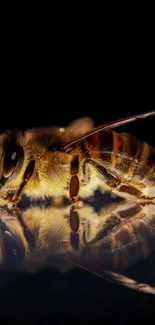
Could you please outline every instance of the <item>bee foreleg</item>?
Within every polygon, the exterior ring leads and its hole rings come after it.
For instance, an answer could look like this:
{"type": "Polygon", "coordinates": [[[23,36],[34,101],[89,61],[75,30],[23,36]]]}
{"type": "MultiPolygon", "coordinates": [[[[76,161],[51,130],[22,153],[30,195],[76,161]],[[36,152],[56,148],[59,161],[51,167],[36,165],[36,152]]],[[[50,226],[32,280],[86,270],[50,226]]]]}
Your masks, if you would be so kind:
{"type": "Polygon", "coordinates": [[[13,215],[15,215],[18,219],[23,230],[24,235],[29,245],[29,249],[33,249],[35,246],[36,245],[34,236],[33,235],[28,227],[25,223],[22,217],[22,215],[19,208],[17,207],[13,207],[11,211],[13,215]]]}
{"type": "Polygon", "coordinates": [[[79,168],[79,158],[77,154],[76,156],[74,156],[71,162],[70,171],[71,177],[69,190],[70,198],[73,201],[71,202],[75,202],[78,195],[79,189],[79,180],[78,176],[79,168]]]}
{"type": "Polygon", "coordinates": [[[71,177],[69,189],[69,193],[72,204],[70,208],[70,213],[69,218],[71,231],[70,234],[70,243],[73,248],[77,250],[79,249],[79,235],[78,233],[80,221],[79,220],[79,216],[76,210],[78,207],[77,200],[78,202],[79,183],[78,173],[79,171],[79,158],[77,154],[76,156],[74,156],[71,162],[70,171],[71,177]]]}
{"type": "Polygon", "coordinates": [[[71,231],[70,234],[70,243],[73,248],[77,250],[79,249],[79,236],[78,232],[79,228],[79,224],[80,224],[78,212],[75,210],[74,206],[71,206],[70,210],[70,214],[69,218],[71,231]]]}
{"type": "Polygon", "coordinates": [[[71,202],[75,202],[77,199],[78,194],[79,190],[79,180],[77,175],[73,175],[71,178],[70,183],[70,187],[69,189],[70,199],[73,201],[71,202]]]}

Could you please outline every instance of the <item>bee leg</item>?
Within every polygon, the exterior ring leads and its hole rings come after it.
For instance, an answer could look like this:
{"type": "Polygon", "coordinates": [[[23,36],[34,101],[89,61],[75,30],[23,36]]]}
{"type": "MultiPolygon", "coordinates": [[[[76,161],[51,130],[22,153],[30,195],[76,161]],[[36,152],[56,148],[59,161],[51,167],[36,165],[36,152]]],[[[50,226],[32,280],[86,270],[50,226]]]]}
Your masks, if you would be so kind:
{"type": "Polygon", "coordinates": [[[89,159],[85,162],[87,163],[93,166],[93,167],[98,173],[103,180],[106,185],[111,188],[117,188],[118,186],[121,182],[121,180],[113,173],[101,165],[97,163],[97,162],[90,159],[89,159]]]}
{"type": "Polygon", "coordinates": [[[85,220],[83,223],[83,229],[84,227],[83,236],[83,242],[85,246],[88,244],[89,244],[89,235],[90,225],[88,220],[85,220]]]}
{"type": "Polygon", "coordinates": [[[76,156],[74,156],[71,162],[70,171],[71,177],[69,189],[70,198],[72,202],[73,203],[77,201],[77,198],[79,190],[79,180],[78,176],[79,168],[79,158],[77,154],[76,156]]]}
{"type": "Polygon", "coordinates": [[[76,210],[78,207],[78,201],[77,197],[79,189],[79,180],[77,175],[73,175],[71,178],[70,185],[70,198],[72,202],[72,204],[70,208],[70,216],[69,216],[71,232],[70,233],[70,242],[72,247],[77,250],[79,249],[79,235],[78,233],[80,221],[79,220],[79,216],[76,210]]]}
{"type": "Polygon", "coordinates": [[[70,235],[70,242],[72,247],[77,250],[79,249],[79,234],[78,232],[80,223],[79,216],[77,210],[77,208],[79,208],[78,196],[79,188],[79,179],[77,175],[79,171],[79,158],[77,154],[72,160],[70,169],[71,177],[69,189],[70,198],[72,203],[70,209],[70,216],[69,214],[70,226],[71,230],[70,235]]]}
{"type": "MultiPolygon", "coordinates": [[[[79,236],[78,232],[80,224],[79,216],[77,210],[78,209],[82,207],[82,202],[78,200],[79,187],[80,187],[78,175],[79,169],[79,158],[77,154],[76,156],[72,158],[70,170],[71,176],[69,191],[70,197],[72,204],[70,210],[70,218],[69,216],[70,222],[70,226],[71,230],[70,237],[70,242],[72,247],[77,250],[79,249],[80,239],[79,241],[79,236]]],[[[83,181],[85,185],[89,182],[89,178],[90,176],[88,170],[88,166],[87,162],[84,162],[83,167],[83,174],[84,176],[83,181]]],[[[86,242],[88,238],[84,238],[84,242],[86,242]]],[[[88,237],[85,234],[84,237],[88,237]]]]}
{"type": "Polygon", "coordinates": [[[12,211],[12,215],[13,213],[18,219],[20,223],[22,228],[23,228],[23,232],[28,244],[29,244],[29,248],[32,249],[35,247],[35,241],[34,237],[29,229],[25,224],[23,220],[22,216],[20,212],[20,209],[17,207],[13,207],[11,211],[12,211]]]}
{"type": "Polygon", "coordinates": [[[76,250],[80,249],[79,248],[80,242],[78,230],[79,230],[80,221],[78,213],[74,208],[72,205],[70,209],[70,214],[69,219],[71,231],[70,234],[70,243],[72,247],[76,250]]]}
{"type": "MultiPolygon", "coordinates": [[[[89,228],[89,224],[86,223],[84,226],[84,235],[83,233],[84,238],[84,242],[87,244],[93,245],[97,243],[99,241],[110,235],[119,227],[122,222],[125,224],[125,222],[128,222],[130,218],[131,218],[142,210],[139,204],[133,203],[135,204],[131,203],[133,204],[129,204],[128,208],[124,209],[124,205],[118,209],[115,210],[115,207],[114,209],[106,218],[104,222],[104,226],[91,241],[88,241],[89,228]]],[[[130,240],[130,237],[127,236],[127,240],[130,240]]]]}
{"type": "Polygon", "coordinates": [[[69,192],[71,201],[73,202],[71,203],[75,203],[78,199],[77,198],[79,190],[79,180],[77,175],[73,175],[71,178],[69,192]]]}
{"type": "Polygon", "coordinates": [[[113,173],[106,168],[101,165],[100,165],[95,161],[88,159],[90,160],[87,160],[89,164],[93,166],[103,180],[106,185],[108,186],[111,191],[115,190],[115,193],[118,192],[118,196],[123,194],[123,196],[130,195],[134,196],[136,198],[140,198],[142,194],[142,192],[135,187],[131,185],[121,181],[118,176],[113,173]]]}

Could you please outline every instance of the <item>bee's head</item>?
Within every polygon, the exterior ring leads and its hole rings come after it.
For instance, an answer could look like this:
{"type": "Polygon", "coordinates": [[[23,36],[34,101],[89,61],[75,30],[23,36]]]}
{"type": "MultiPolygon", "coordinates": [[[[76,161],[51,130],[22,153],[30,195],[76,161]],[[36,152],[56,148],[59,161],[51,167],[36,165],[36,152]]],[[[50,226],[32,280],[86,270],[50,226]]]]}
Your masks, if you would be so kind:
{"type": "Polygon", "coordinates": [[[28,157],[30,155],[26,154],[26,150],[22,149],[24,148],[24,143],[23,141],[24,137],[22,137],[22,133],[18,131],[13,131],[15,132],[9,132],[0,136],[0,197],[6,199],[4,200],[10,201],[12,200],[16,192],[18,192],[24,180],[24,178],[25,172],[30,160],[28,157]]]}

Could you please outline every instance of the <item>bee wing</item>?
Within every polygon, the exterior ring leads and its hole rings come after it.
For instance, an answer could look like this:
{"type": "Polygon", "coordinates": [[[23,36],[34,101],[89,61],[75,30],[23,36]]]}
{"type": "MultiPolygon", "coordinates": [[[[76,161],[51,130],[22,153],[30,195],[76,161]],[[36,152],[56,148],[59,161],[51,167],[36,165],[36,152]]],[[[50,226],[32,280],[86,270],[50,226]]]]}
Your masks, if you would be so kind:
{"type": "Polygon", "coordinates": [[[79,255],[72,253],[66,258],[73,264],[109,281],[123,285],[132,289],[152,294],[155,294],[155,288],[148,285],[129,278],[129,277],[123,274],[132,266],[137,265],[137,263],[149,256],[155,251],[155,205],[151,204],[143,206],[136,204],[123,202],[123,204],[117,204],[111,213],[105,217],[102,226],[94,238],[87,242],[81,251],[79,255]],[[111,220],[117,220],[114,218],[121,218],[121,222],[113,227],[112,226],[111,220]]]}
{"type": "MultiPolygon", "coordinates": [[[[142,119],[155,115],[155,110],[154,110],[147,113],[138,114],[136,115],[124,118],[111,122],[105,124],[96,128],[92,129],[91,131],[89,127],[88,126],[88,130],[84,130],[84,127],[83,130],[85,132],[77,132],[77,136],[79,136],[73,140],[69,142],[64,144],[61,148],[61,150],[65,150],[70,148],[73,145],[84,139],[97,133],[101,131],[110,129],[118,127],[124,125],[128,123],[133,122],[139,119],[142,119]],[[81,134],[83,135],[78,135],[81,134]]],[[[80,119],[78,122],[78,124],[75,120],[75,125],[73,124],[72,126],[76,127],[76,122],[77,124],[77,126],[82,122],[82,118],[80,123],[80,119]]]]}
{"type": "Polygon", "coordinates": [[[84,134],[91,131],[93,129],[94,125],[93,120],[91,118],[87,117],[83,117],[78,119],[77,119],[70,124],[66,129],[66,135],[69,140],[78,138],[81,134],[84,134]]]}

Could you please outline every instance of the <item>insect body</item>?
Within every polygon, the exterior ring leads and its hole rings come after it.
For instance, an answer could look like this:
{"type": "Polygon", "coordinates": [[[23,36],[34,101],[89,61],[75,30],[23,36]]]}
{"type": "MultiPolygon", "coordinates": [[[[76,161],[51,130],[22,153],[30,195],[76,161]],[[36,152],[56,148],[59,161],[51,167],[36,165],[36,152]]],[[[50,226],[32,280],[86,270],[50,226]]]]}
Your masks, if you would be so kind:
{"type": "Polygon", "coordinates": [[[11,211],[6,208],[1,208],[0,215],[0,268],[4,270],[14,270],[28,272],[36,272],[46,267],[50,266],[64,272],[74,267],[81,267],[89,271],[115,282],[116,281],[133,288],[147,292],[155,293],[155,289],[145,285],[140,285],[124,277],[124,271],[134,264],[146,258],[155,251],[155,205],[149,203],[142,206],[132,202],[113,203],[107,204],[103,194],[103,204],[104,208],[97,214],[93,207],[85,204],[79,211],[79,215],[81,222],[79,228],[80,245],[78,251],[73,249],[70,240],[70,228],[68,218],[70,209],[69,205],[60,209],[52,207],[48,208],[34,207],[33,206],[24,211],[20,210],[15,211],[11,211]],[[18,222],[21,217],[22,223],[18,222]]]}
{"type": "MultiPolygon", "coordinates": [[[[139,140],[129,134],[123,133],[119,134],[113,131],[109,130],[109,125],[105,125],[83,135],[78,139],[73,140],[71,143],[65,145],[60,149],[66,152],[74,154],[71,164],[70,196],[73,202],[76,201],[81,183],[88,185],[93,175],[97,176],[96,179],[100,179],[99,186],[105,190],[110,191],[121,197],[139,202],[155,202],[155,148],[151,147],[147,143],[138,141],[139,140]],[[80,165],[82,165],[82,176],[79,180],[80,170],[80,165]]],[[[74,207],[73,207],[70,214],[71,226],[71,238],[74,238],[73,242],[78,242],[77,237],[78,239],[77,231],[79,226],[78,217],[74,207]],[[73,224],[77,225],[76,230],[73,224]]],[[[121,123],[125,123],[125,119],[111,124],[110,127],[115,126],[119,126],[121,123]]],[[[155,111],[138,117],[144,117],[155,114],[155,111]]],[[[78,244],[74,246],[78,249],[78,244]]],[[[137,117],[133,117],[134,120],[137,117]]],[[[128,122],[131,119],[127,119],[128,122]]]]}
{"type": "Polygon", "coordinates": [[[34,198],[49,196],[56,196],[61,195],[69,197],[73,203],[70,212],[70,221],[71,231],[70,238],[74,247],[78,249],[79,245],[78,231],[79,229],[79,218],[76,210],[78,197],[82,198],[90,196],[98,187],[112,192],[117,195],[140,202],[153,201],[155,197],[155,149],[145,143],[142,143],[133,137],[124,133],[120,134],[110,130],[113,128],[135,120],[139,118],[144,118],[155,114],[155,110],[148,113],[135,116],[107,124],[95,129],[91,120],[86,118],[76,121],[66,129],[60,128],[55,128],[35,129],[24,132],[16,131],[12,133],[8,133],[0,135],[0,196],[5,202],[12,203],[18,202],[22,193],[34,198]]]}
{"type": "Polygon", "coordinates": [[[151,199],[155,197],[155,148],[151,147],[147,143],[138,141],[134,136],[124,133],[119,134],[113,131],[105,130],[103,125],[103,129],[98,129],[88,134],[81,137],[72,143],[63,147],[66,152],[78,153],[74,157],[71,164],[71,174],[73,174],[70,187],[71,187],[70,193],[72,198],[72,192],[78,192],[77,180],[74,175],[78,175],[79,169],[79,159],[83,169],[83,177],[86,184],[91,178],[90,174],[95,172],[102,181],[103,186],[108,190],[114,192],[116,195],[124,197],[128,199],[140,198],[151,199]],[[76,185],[72,189],[72,183],[76,185]]]}

